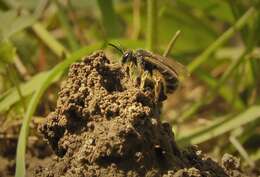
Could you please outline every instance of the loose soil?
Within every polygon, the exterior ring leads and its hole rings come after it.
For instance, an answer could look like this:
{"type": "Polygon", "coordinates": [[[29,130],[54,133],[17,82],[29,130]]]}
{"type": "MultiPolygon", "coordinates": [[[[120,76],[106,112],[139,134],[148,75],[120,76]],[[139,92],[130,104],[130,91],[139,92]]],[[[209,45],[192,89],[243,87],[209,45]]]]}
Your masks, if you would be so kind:
{"type": "MultiPolygon", "coordinates": [[[[80,62],[73,64],[70,68],[67,80],[62,85],[57,103],[56,109],[48,115],[46,121],[40,125],[39,130],[55,154],[53,158],[47,149],[45,155],[38,157],[36,153],[27,153],[28,165],[27,175],[38,177],[56,177],[60,176],[69,177],[161,177],[238,177],[242,177],[246,176],[241,172],[240,167],[239,160],[229,155],[224,155],[221,165],[205,155],[194,146],[189,147],[185,149],[180,148],[176,145],[171,127],[168,123],[160,121],[161,107],[163,103],[155,101],[152,84],[147,84],[145,89],[140,89],[139,83],[130,78],[127,69],[117,64],[112,64],[101,50],[89,56],[80,62]],[[41,159],[35,162],[29,160],[34,158],[41,159]]],[[[2,165],[3,173],[0,173],[0,176],[13,176],[6,171],[10,165],[10,160],[6,165],[2,165]]],[[[14,173],[14,159],[12,162],[10,173],[14,173]]],[[[2,164],[7,158],[6,155],[3,160],[0,158],[2,164]]],[[[47,146],[43,145],[39,150],[43,150],[47,146]]],[[[32,144],[29,149],[36,149],[32,144]]]]}

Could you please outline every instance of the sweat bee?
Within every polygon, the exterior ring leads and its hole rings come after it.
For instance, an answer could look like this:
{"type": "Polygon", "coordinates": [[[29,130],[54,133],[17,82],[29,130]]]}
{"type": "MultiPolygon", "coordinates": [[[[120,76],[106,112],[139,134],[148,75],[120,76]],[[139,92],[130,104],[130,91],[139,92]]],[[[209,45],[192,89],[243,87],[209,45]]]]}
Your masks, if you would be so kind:
{"type": "Polygon", "coordinates": [[[123,55],[121,61],[122,65],[127,65],[130,69],[135,67],[140,69],[139,75],[141,76],[140,87],[142,89],[144,89],[147,78],[151,77],[154,82],[155,99],[160,102],[166,99],[168,97],[165,95],[172,93],[178,88],[179,82],[189,76],[187,69],[181,64],[174,60],[169,59],[169,58],[158,55],[142,49],[138,49],[134,51],[132,50],[126,50],[125,52],[121,51],[123,55]]]}

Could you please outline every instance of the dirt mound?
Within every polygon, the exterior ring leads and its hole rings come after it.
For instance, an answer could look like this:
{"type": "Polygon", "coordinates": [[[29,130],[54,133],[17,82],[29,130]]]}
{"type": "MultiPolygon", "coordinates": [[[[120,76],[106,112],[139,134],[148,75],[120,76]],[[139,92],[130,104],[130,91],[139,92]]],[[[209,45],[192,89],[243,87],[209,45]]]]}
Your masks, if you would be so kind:
{"type": "Polygon", "coordinates": [[[222,167],[193,147],[184,150],[178,148],[175,142],[171,127],[168,123],[162,123],[159,118],[161,103],[154,102],[154,92],[148,87],[144,90],[140,89],[138,84],[131,79],[123,67],[113,64],[107,59],[103,52],[97,52],[80,62],[73,64],[69,70],[68,79],[64,83],[59,93],[59,97],[55,111],[49,114],[45,123],[41,125],[40,130],[55,152],[57,156],[49,166],[40,166],[35,171],[35,176],[40,177],[60,176],[73,177],[95,176],[100,177],[113,176],[122,177],[126,176],[131,177],[154,177],[161,176],[165,177],[172,176],[176,177],[189,176],[206,176],[211,177],[242,176],[236,161],[229,157],[223,163],[226,168],[222,167]]]}

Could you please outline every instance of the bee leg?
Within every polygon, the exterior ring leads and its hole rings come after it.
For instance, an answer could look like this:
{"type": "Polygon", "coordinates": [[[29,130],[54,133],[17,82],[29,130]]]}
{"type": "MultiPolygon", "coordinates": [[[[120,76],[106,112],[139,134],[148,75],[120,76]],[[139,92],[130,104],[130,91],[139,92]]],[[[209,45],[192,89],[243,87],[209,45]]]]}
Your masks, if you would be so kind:
{"type": "Polygon", "coordinates": [[[155,93],[156,91],[155,96],[157,102],[161,102],[167,99],[166,91],[166,87],[164,81],[161,79],[157,81],[155,87],[155,93]],[[156,87],[157,87],[159,88],[156,89],[156,87]]]}
{"type": "Polygon", "coordinates": [[[129,65],[129,77],[132,78],[133,78],[135,70],[133,63],[131,62],[129,65]]]}
{"type": "Polygon", "coordinates": [[[130,64],[128,63],[122,63],[121,65],[128,77],[130,74],[130,64]]]}
{"type": "Polygon", "coordinates": [[[116,70],[120,69],[121,65],[116,63],[111,63],[113,64],[109,64],[109,66],[112,70],[116,70]]]}
{"type": "Polygon", "coordinates": [[[156,73],[154,73],[153,76],[153,78],[155,82],[154,90],[155,100],[157,102],[161,102],[165,100],[166,98],[167,100],[166,91],[165,82],[160,74],[156,73]]]}
{"type": "Polygon", "coordinates": [[[141,76],[141,80],[140,89],[142,89],[142,91],[145,87],[145,83],[149,75],[149,72],[148,71],[144,71],[141,76]]]}
{"type": "Polygon", "coordinates": [[[135,83],[138,77],[138,70],[136,66],[137,65],[135,65],[132,63],[130,63],[129,68],[129,76],[132,82],[135,83]]]}
{"type": "Polygon", "coordinates": [[[161,79],[155,79],[155,85],[154,89],[155,101],[158,102],[160,95],[161,90],[162,88],[162,84],[161,86],[162,82],[161,79]]]}

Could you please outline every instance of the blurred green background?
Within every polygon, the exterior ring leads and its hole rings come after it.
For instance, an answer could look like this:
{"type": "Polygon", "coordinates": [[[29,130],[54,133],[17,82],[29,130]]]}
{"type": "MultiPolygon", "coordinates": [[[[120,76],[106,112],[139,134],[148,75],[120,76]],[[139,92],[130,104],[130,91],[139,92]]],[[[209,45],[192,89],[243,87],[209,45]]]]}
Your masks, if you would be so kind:
{"type": "MultiPolygon", "coordinates": [[[[186,146],[190,144],[198,144],[200,149],[217,159],[227,152],[241,157],[244,166],[252,168],[259,166],[260,152],[260,104],[260,14],[260,0],[166,0],[162,1],[150,0],[20,0],[0,0],[0,125],[3,132],[12,122],[22,120],[17,151],[17,163],[16,170],[23,174],[25,170],[24,157],[29,129],[29,124],[32,119],[41,121],[41,119],[54,109],[61,80],[65,77],[70,64],[96,50],[105,48],[108,42],[128,48],[144,48],[162,55],[175,32],[180,29],[181,34],[168,56],[187,66],[191,76],[183,82],[180,88],[164,103],[162,119],[168,121],[172,124],[177,143],[181,146],[186,146]]],[[[109,55],[113,55],[109,49],[109,55]]],[[[35,132],[31,131],[30,136],[35,132]]]]}

